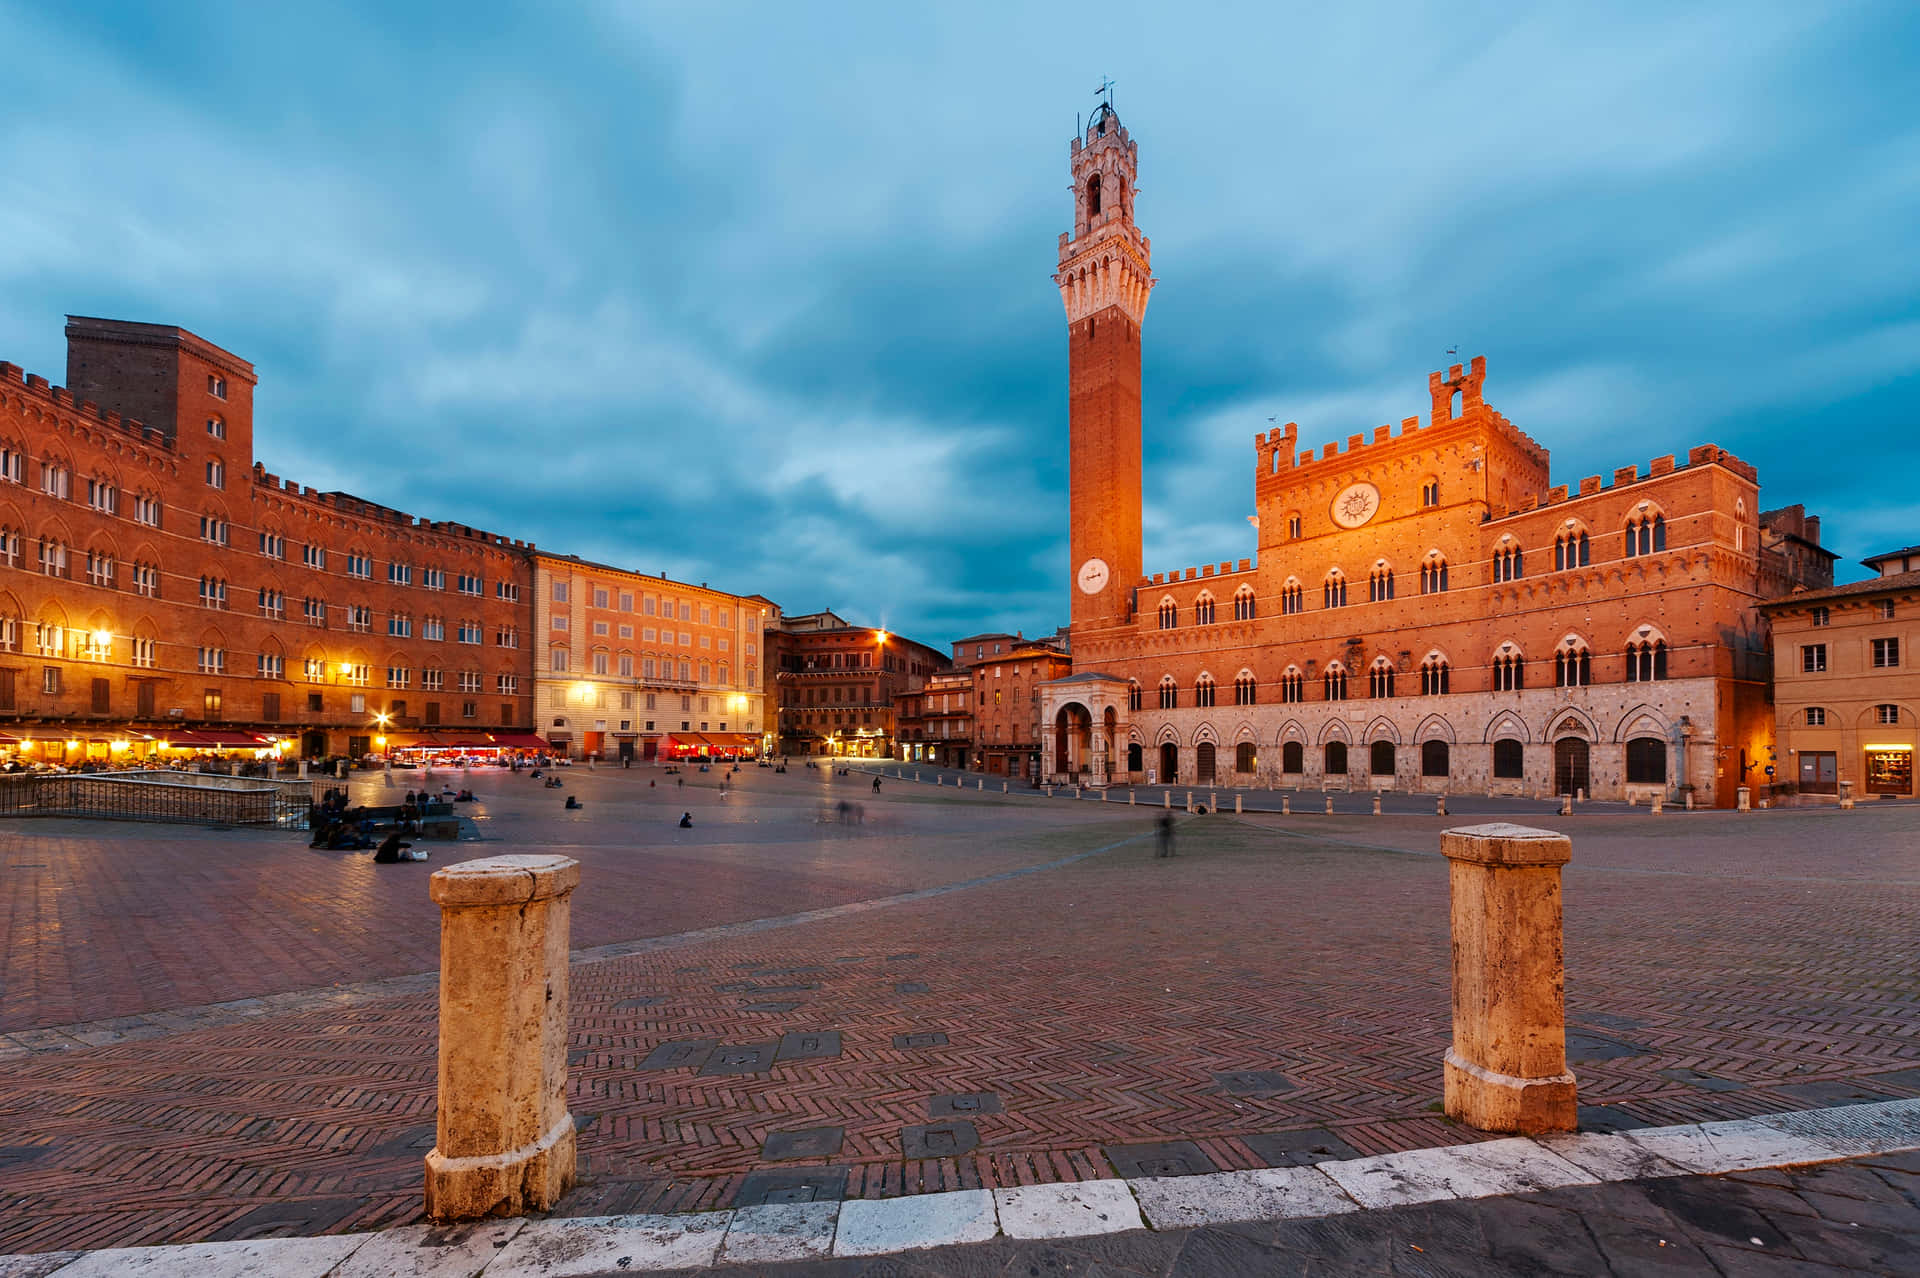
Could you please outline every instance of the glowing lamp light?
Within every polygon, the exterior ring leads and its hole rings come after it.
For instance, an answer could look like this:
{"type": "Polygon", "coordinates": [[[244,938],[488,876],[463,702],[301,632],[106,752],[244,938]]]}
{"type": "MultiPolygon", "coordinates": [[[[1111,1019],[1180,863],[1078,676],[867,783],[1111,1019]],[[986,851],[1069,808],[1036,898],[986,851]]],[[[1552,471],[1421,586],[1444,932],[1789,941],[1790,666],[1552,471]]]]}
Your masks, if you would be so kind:
{"type": "Polygon", "coordinates": [[[337,664],[337,670],[338,674],[344,677],[351,673],[351,667],[349,663],[345,662],[341,662],[337,664]]]}
{"type": "Polygon", "coordinates": [[[573,690],[578,699],[584,702],[591,698],[593,690],[592,684],[585,681],[579,681],[574,684],[573,690]]]}
{"type": "Polygon", "coordinates": [[[376,723],[382,726],[386,726],[390,721],[390,716],[384,712],[378,712],[374,715],[376,723]]]}
{"type": "Polygon", "coordinates": [[[76,750],[80,748],[82,744],[79,740],[75,739],[65,742],[67,750],[76,750]]]}
{"type": "Polygon", "coordinates": [[[388,739],[383,735],[375,736],[375,745],[384,749],[388,739]]]}
{"type": "Polygon", "coordinates": [[[111,631],[97,630],[92,633],[92,640],[94,645],[99,648],[105,648],[110,644],[112,637],[111,631]]]}
{"type": "Polygon", "coordinates": [[[110,751],[116,753],[125,751],[130,748],[131,742],[124,740],[114,740],[109,743],[110,751]]]}

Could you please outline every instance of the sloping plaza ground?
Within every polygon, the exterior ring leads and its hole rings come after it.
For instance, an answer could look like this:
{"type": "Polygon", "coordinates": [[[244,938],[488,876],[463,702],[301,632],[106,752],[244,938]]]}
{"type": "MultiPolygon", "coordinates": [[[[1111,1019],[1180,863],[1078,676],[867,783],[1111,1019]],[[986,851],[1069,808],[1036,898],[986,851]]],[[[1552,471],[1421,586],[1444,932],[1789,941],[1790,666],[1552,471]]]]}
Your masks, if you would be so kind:
{"type": "MultiPolygon", "coordinates": [[[[1920,807],[1684,814],[1467,800],[1372,818],[1355,797],[1344,815],[1179,817],[1178,857],[1153,857],[1154,807],[1020,796],[819,772],[744,770],[723,800],[718,775],[573,769],[559,792],[521,775],[474,773],[480,843],[437,845],[430,865],[373,866],[368,855],[309,850],[299,835],[59,823],[0,827],[0,1253],[368,1229],[415,1219],[434,1109],[436,916],[424,883],[435,864],[503,851],[560,851],[584,863],[574,909],[572,1097],[586,1177],[562,1211],[589,1216],[1255,1167],[1445,1145],[1472,1138],[1438,1114],[1439,1062],[1449,1037],[1446,878],[1438,831],[1498,816],[1564,830],[1575,844],[1565,877],[1570,1053],[1592,1129],[1739,1117],[1920,1093],[1920,1007],[1912,938],[1920,932],[1920,807]]],[[[356,796],[384,800],[390,793],[378,774],[355,778],[356,796]]]]}

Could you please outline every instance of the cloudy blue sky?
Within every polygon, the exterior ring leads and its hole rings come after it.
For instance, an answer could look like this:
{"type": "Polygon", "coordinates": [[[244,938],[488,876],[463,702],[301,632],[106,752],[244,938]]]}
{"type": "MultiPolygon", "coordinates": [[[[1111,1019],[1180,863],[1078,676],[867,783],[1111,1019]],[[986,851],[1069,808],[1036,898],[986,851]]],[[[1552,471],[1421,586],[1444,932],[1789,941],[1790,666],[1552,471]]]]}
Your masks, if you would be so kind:
{"type": "Polygon", "coordinates": [[[1847,558],[1920,538],[1920,7],[1909,3],[1673,5],[670,4],[0,3],[11,53],[0,98],[0,357],[61,379],[65,312],[181,324],[257,363],[260,457],[279,474],[638,568],[771,596],[793,612],[826,607],[933,642],[984,628],[1051,630],[1066,612],[1064,317],[1048,274],[1069,215],[1066,145],[1103,74],[1141,151],[1139,213],[1159,276],[1145,341],[1148,570],[1251,554],[1252,435],[1276,415],[1316,445],[1425,409],[1425,376],[1451,344],[1489,357],[1488,400],[1552,450],[1557,483],[1711,440],[1759,466],[1768,504],[1806,501],[1847,558]]]}

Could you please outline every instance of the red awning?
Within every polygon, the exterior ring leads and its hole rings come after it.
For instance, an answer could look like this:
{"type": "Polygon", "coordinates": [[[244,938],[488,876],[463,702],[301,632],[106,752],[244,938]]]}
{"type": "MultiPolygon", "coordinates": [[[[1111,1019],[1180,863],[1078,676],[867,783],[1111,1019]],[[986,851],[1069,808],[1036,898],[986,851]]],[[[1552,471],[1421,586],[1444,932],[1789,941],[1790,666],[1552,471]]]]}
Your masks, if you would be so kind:
{"type": "Polygon", "coordinates": [[[214,729],[200,729],[195,731],[195,735],[205,740],[212,746],[262,749],[270,743],[253,733],[234,730],[214,729]]]}
{"type": "Polygon", "coordinates": [[[501,748],[543,750],[551,748],[550,743],[542,737],[528,733],[491,733],[491,744],[501,748]]]}
{"type": "Polygon", "coordinates": [[[403,742],[396,742],[393,747],[398,750],[435,750],[445,748],[446,743],[435,737],[422,735],[413,737],[403,742]]]}
{"type": "Polygon", "coordinates": [[[499,748],[496,742],[483,738],[474,737],[470,738],[460,738],[445,743],[445,748],[458,750],[463,749],[490,749],[499,748]]]}

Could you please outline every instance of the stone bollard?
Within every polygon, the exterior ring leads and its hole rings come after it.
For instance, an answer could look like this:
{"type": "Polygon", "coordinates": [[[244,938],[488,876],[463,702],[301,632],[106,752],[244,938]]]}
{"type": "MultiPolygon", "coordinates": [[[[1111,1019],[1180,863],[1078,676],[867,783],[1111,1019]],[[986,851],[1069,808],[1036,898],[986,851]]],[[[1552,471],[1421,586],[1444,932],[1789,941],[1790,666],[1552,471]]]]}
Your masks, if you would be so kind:
{"type": "Polygon", "coordinates": [[[1193,792],[1190,790],[1186,792],[1186,810],[1190,812],[1194,811],[1194,803],[1193,792]]]}
{"type": "Polygon", "coordinates": [[[1661,815],[1663,811],[1663,802],[1661,796],[1657,795],[1652,798],[1650,805],[1650,815],[1661,815]]]}
{"type": "Polygon", "coordinates": [[[1291,815],[1290,800],[1290,796],[1283,796],[1282,815],[1291,815]]]}
{"type": "Polygon", "coordinates": [[[1626,801],[1628,806],[1637,806],[1637,796],[1629,791],[1626,796],[1626,801]]]}
{"type": "Polygon", "coordinates": [[[1235,798],[1235,815],[1242,815],[1242,796],[1236,793],[1235,798]]]}
{"type": "Polygon", "coordinates": [[[1045,793],[1046,797],[1051,797],[1053,792],[1052,784],[1045,787],[1045,793]]]}
{"type": "Polygon", "coordinates": [[[1444,1110],[1448,1116],[1480,1130],[1528,1135],[1575,1130],[1577,1122],[1576,1082],[1566,1063],[1562,931],[1561,868],[1570,858],[1570,841],[1562,834],[1497,822],[1444,832],[1441,846],[1449,866],[1452,951],[1452,1045],[1444,1059],[1444,1110]]]}
{"type": "Polygon", "coordinates": [[[570,896],[580,879],[579,862],[556,855],[502,855],[455,864],[432,873],[429,894],[442,910],[437,1139],[425,1162],[425,1205],[428,1216],[441,1222],[548,1210],[576,1181],[575,1126],[566,1104],[570,896]]]}
{"type": "Polygon", "coordinates": [[[1443,816],[1447,816],[1446,799],[1444,793],[1437,796],[1436,803],[1436,815],[1443,816]]]}
{"type": "Polygon", "coordinates": [[[1854,810],[1855,802],[1852,791],[1853,782],[1844,780],[1837,783],[1838,805],[1841,810],[1854,810]]]}
{"type": "Polygon", "coordinates": [[[1572,814],[1573,798],[1572,794],[1566,794],[1561,796],[1561,802],[1559,814],[1564,816],[1572,814]]]}
{"type": "Polygon", "coordinates": [[[1163,791],[1163,808],[1170,809],[1171,805],[1171,791],[1163,791]]]}
{"type": "Polygon", "coordinates": [[[1136,801],[1135,791],[1129,789],[1128,800],[1129,806],[1134,806],[1136,801]]]}
{"type": "Polygon", "coordinates": [[[1376,791],[1372,797],[1372,815],[1378,816],[1382,814],[1381,795],[1376,791]]]}
{"type": "Polygon", "coordinates": [[[984,791],[984,778],[979,778],[976,785],[977,791],[984,791]]]}
{"type": "Polygon", "coordinates": [[[1689,789],[1683,796],[1685,810],[1690,811],[1694,809],[1694,799],[1693,792],[1689,789]]]}
{"type": "Polygon", "coordinates": [[[1099,801],[1103,802],[1103,803],[1108,801],[1108,792],[1104,788],[1099,791],[1099,801]]]}
{"type": "Polygon", "coordinates": [[[1325,796],[1325,814],[1329,816],[1334,815],[1334,805],[1330,793],[1325,796]]]}
{"type": "Polygon", "coordinates": [[[1580,787],[1576,789],[1575,795],[1576,801],[1583,804],[1587,801],[1587,795],[1584,787],[1580,787]]]}
{"type": "Polygon", "coordinates": [[[1002,790],[1003,794],[1006,794],[1010,792],[1010,783],[1003,781],[1002,790]]]}
{"type": "Polygon", "coordinates": [[[1074,796],[1077,800],[1082,797],[1081,788],[1077,783],[1074,788],[1074,796]]]}
{"type": "Polygon", "coordinates": [[[915,779],[917,782],[922,779],[920,770],[915,770],[915,779]]]}
{"type": "Polygon", "coordinates": [[[1751,792],[1749,786],[1739,786],[1737,790],[1737,811],[1746,812],[1751,810],[1751,792]]]}

